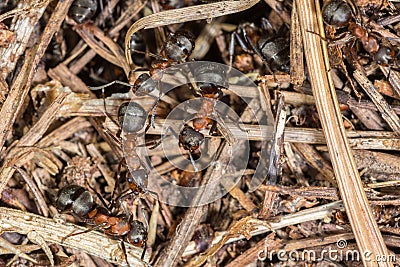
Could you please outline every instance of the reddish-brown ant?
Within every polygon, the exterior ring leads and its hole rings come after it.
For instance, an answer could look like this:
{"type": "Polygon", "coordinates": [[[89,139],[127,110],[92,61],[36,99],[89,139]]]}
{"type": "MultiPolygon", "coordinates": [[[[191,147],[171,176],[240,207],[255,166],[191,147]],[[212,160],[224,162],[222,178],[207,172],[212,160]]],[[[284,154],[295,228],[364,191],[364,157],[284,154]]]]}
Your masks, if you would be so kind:
{"type": "Polygon", "coordinates": [[[358,7],[354,3],[350,2],[349,3],[343,0],[332,0],[325,3],[322,10],[322,14],[324,22],[329,25],[335,28],[342,28],[347,27],[350,33],[359,40],[366,52],[372,54],[375,61],[379,64],[388,64],[394,57],[394,51],[387,46],[381,46],[379,41],[377,37],[370,34],[365,27],[361,25],[361,18],[355,15],[360,14],[358,7]],[[353,22],[353,17],[356,22],[353,22]]]}
{"type": "MultiPolygon", "coordinates": [[[[152,109],[151,124],[154,129],[154,118],[157,107],[162,94],[161,90],[157,84],[162,78],[164,70],[169,67],[176,64],[185,62],[186,59],[190,56],[194,49],[194,38],[192,34],[183,30],[182,32],[171,33],[160,51],[161,56],[150,54],[159,60],[152,63],[149,73],[141,73],[138,77],[137,74],[140,69],[135,69],[130,72],[129,77],[129,83],[116,80],[104,85],[96,87],[89,87],[90,90],[103,90],[104,95],[104,89],[114,84],[120,84],[131,88],[134,94],[138,96],[142,96],[147,95],[155,98],[156,100],[152,109]],[[154,96],[151,94],[157,87],[160,91],[158,97],[154,96]]],[[[129,44],[134,45],[129,49],[133,52],[137,54],[143,54],[143,51],[138,50],[135,42],[129,44]]]]}
{"type": "MultiPolygon", "coordinates": [[[[127,180],[130,191],[127,195],[133,194],[135,195],[151,193],[156,194],[147,190],[148,173],[149,173],[146,166],[138,154],[137,149],[137,139],[147,120],[148,114],[140,104],[133,102],[128,102],[123,104],[119,107],[118,114],[118,123],[114,121],[115,124],[119,125],[122,132],[122,141],[124,145],[125,161],[130,170],[130,175],[127,180]]],[[[114,189],[113,196],[118,185],[120,169],[118,171],[117,183],[114,189]]],[[[122,195],[116,199],[119,200],[126,196],[126,194],[120,194],[122,195]]]]}
{"type": "MultiPolygon", "coordinates": [[[[204,141],[204,136],[200,131],[207,128],[210,123],[213,123],[209,133],[212,135],[216,132],[217,123],[224,123],[216,110],[216,103],[222,99],[223,95],[223,90],[228,88],[227,78],[226,73],[227,69],[223,66],[218,64],[209,64],[205,63],[196,66],[191,72],[197,81],[192,89],[194,95],[201,98],[200,108],[194,116],[192,121],[193,127],[185,125],[179,136],[179,143],[184,149],[189,151],[190,160],[196,172],[197,169],[193,159],[192,154],[196,152],[200,146],[204,141]]],[[[230,143],[234,143],[235,139],[231,132],[227,129],[225,125],[221,125],[219,129],[224,136],[230,143]]]]}
{"type": "MultiPolygon", "coordinates": [[[[119,215],[111,213],[109,209],[107,209],[103,199],[99,196],[105,207],[100,206],[95,202],[91,193],[83,187],[76,185],[68,185],[59,190],[58,194],[55,200],[55,206],[61,213],[70,212],[86,223],[94,225],[94,227],[82,232],[72,233],[63,238],[65,239],[69,237],[85,233],[100,228],[108,235],[125,239],[125,241],[137,247],[143,247],[143,252],[141,258],[143,260],[146,247],[147,235],[147,231],[143,223],[137,220],[133,220],[131,216],[124,214],[119,215]]],[[[124,243],[121,241],[122,248],[125,254],[125,259],[129,266],[129,264],[126,253],[124,243]]]]}

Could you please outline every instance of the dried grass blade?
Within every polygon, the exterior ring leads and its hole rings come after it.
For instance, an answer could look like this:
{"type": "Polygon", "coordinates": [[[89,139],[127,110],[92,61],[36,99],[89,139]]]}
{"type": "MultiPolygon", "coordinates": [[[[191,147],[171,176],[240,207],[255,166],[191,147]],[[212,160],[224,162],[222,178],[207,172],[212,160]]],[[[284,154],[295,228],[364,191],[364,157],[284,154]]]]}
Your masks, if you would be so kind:
{"type": "Polygon", "coordinates": [[[336,94],[331,76],[326,44],[320,36],[324,34],[319,2],[311,0],[297,0],[296,2],[298,9],[304,44],[306,60],[309,70],[311,84],[316,103],[317,108],[327,141],[333,167],[345,208],[359,248],[363,252],[369,251],[372,255],[372,261],[368,261],[363,257],[363,262],[364,266],[394,266],[388,262],[375,262],[377,256],[389,256],[388,251],[373,215],[365,194],[345,132],[336,94]]]}
{"type": "MultiPolygon", "coordinates": [[[[102,258],[111,263],[115,263],[126,267],[126,263],[121,249],[119,240],[114,240],[104,234],[94,231],[62,240],[65,236],[73,232],[83,231],[87,229],[73,224],[63,224],[51,218],[47,218],[34,214],[8,208],[0,207],[0,223],[3,231],[10,232],[16,232],[22,234],[27,234],[32,231],[36,231],[46,242],[55,243],[64,246],[102,258]]],[[[129,263],[133,266],[146,266],[140,259],[142,249],[134,247],[126,242],[125,245],[129,263]]]]}

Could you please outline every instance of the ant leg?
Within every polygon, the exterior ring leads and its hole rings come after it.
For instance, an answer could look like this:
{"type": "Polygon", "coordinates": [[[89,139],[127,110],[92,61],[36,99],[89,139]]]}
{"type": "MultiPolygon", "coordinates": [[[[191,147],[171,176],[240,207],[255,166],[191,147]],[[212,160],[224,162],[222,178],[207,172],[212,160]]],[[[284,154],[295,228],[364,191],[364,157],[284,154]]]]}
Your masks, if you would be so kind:
{"type": "Polygon", "coordinates": [[[274,76],[275,83],[276,82],[278,82],[276,78],[274,73],[270,67],[268,62],[267,62],[265,58],[258,47],[253,43],[247,35],[246,31],[243,31],[244,38],[245,38],[247,42],[251,47],[254,52],[261,58],[268,72],[274,76]]]}
{"type": "Polygon", "coordinates": [[[125,260],[127,264],[127,266],[130,266],[128,259],[125,245],[123,241],[120,242],[120,243],[122,251],[123,251],[125,260]]]}
{"type": "Polygon", "coordinates": [[[104,223],[102,224],[100,224],[86,230],[79,232],[75,232],[77,233],[72,232],[66,236],[61,239],[61,243],[63,243],[66,239],[71,237],[74,236],[90,232],[95,230],[100,229],[106,224],[104,223]]]}
{"type": "Polygon", "coordinates": [[[248,45],[247,47],[246,42],[248,42],[247,37],[247,35],[244,29],[242,27],[242,30],[244,34],[245,40],[241,37],[238,33],[234,32],[233,35],[236,39],[241,48],[245,51],[244,52],[251,54],[252,52],[252,50],[248,48],[248,45]]]}
{"type": "Polygon", "coordinates": [[[146,252],[147,246],[147,242],[145,242],[143,249],[142,255],[141,256],[141,260],[144,261],[144,257],[146,252]]]}
{"type": "Polygon", "coordinates": [[[158,55],[150,52],[148,51],[145,52],[134,49],[129,48],[131,49],[130,50],[134,52],[139,54],[143,54],[147,56],[152,57],[159,60],[165,60],[165,58],[158,55]]]}
{"type": "Polygon", "coordinates": [[[233,63],[234,47],[235,43],[235,39],[234,34],[236,33],[232,33],[230,41],[229,50],[229,66],[232,67],[233,63]]]}
{"type": "MultiPolygon", "coordinates": [[[[104,112],[106,116],[107,117],[117,126],[120,128],[121,128],[119,124],[120,123],[118,123],[112,118],[110,113],[107,112],[106,105],[105,96],[104,87],[100,89],[102,89],[102,94],[103,102],[104,112]]],[[[115,82],[117,82],[116,80],[115,82]]]]}
{"type": "MultiPolygon", "coordinates": [[[[151,141],[145,144],[138,145],[135,147],[140,147],[147,146],[151,145],[152,146],[148,148],[151,150],[152,150],[159,146],[167,136],[168,135],[162,135],[159,140],[156,141],[156,140],[151,141]]],[[[175,132],[171,126],[169,126],[166,131],[166,134],[169,130],[178,140],[179,138],[179,137],[176,132],[175,132]]]]}
{"type": "Polygon", "coordinates": [[[102,194],[100,194],[86,181],[87,186],[94,192],[105,208],[109,211],[111,211],[108,208],[108,204],[107,206],[105,199],[100,195],[102,194]]]}
{"type": "Polygon", "coordinates": [[[146,191],[150,193],[148,194],[151,194],[155,197],[158,202],[159,202],[159,196],[157,192],[149,190],[146,191]]]}
{"type": "Polygon", "coordinates": [[[211,136],[217,135],[218,131],[217,126],[217,122],[215,121],[214,120],[210,129],[209,134],[211,136]]]}
{"type": "Polygon", "coordinates": [[[114,202],[114,196],[116,192],[116,191],[119,186],[121,175],[121,168],[124,161],[124,159],[121,159],[118,165],[116,178],[114,188],[111,196],[111,200],[109,208],[110,209],[115,205],[116,199],[114,202]]]}
{"type": "Polygon", "coordinates": [[[154,130],[155,128],[155,122],[154,124],[155,119],[156,111],[158,107],[159,102],[161,97],[161,89],[159,92],[159,97],[156,101],[152,109],[152,114],[150,119],[150,123],[153,128],[154,130]]]}
{"type": "Polygon", "coordinates": [[[329,41],[318,33],[307,30],[306,31],[306,32],[314,34],[321,38],[323,41],[327,42],[329,41]]]}
{"type": "Polygon", "coordinates": [[[113,81],[109,83],[99,86],[96,87],[88,86],[89,90],[93,91],[96,90],[103,90],[104,92],[104,89],[115,84],[118,84],[123,85],[128,87],[132,87],[132,85],[128,83],[117,80],[113,81]]]}
{"type": "MultiPolygon", "coordinates": [[[[238,43],[245,53],[252,53],[252,51],[247,47],[246,42],[246,41],[242,39],[242,38],[237,32],[233,32],[231,35],[231,37],[229,47],[229,66],[231,67],[233,63],[234,50],[235,44],[235,39],[236,39],[238,43]]],[[[244,33],[244,29],[242,29],[243,31],[244,33]]]]}
{"type": "Polygon", "coordinates": [[[155,119],[156,111],[158,107],[158,105],[162,96],[162,92],[160,88],[160,81],[157,81],[157,87],[159,91],[159,95],[157,99],[156,97],[156,102],[154,104],[152,108],[152,112],[150,120],[151,125],[153,128],[154,130],[155,126],[154,121],[155,119]]]}
{"type": "MultiPolygon", "coordinates": [[[[141,209],[142,214],[144,222],[145,222],[146,230],[147,232],[149,229],[149,223],[145,213],[143,209],[141,209]]],[[[145,207],[142,201],[141,199],[142,206],[145,207]]]]}
{"type": "Polygon", "coordinates": [[[114,203],[120,203],[125,199],[129,197],[134,194],[129,188],[128,190],[126,190],[123,192],[116,198],[114,203]]]}

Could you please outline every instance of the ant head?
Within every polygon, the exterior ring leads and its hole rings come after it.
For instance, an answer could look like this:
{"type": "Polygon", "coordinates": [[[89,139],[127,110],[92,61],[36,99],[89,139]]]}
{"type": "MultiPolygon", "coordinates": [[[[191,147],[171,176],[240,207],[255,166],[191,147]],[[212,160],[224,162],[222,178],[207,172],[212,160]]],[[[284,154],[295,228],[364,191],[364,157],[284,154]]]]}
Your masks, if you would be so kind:
{"type": "Polygon", "coordinates": [[[146,184],[148,179],[148,175],[147,171],[143,169],[138,169],[140,170],[131,171],[131,176],[128,177],[127,180],[128,183],[130,188],[134,190],[133,191],[140,193],[144,191],[146,187],[145,184],[146,184]]]}
{"type": "Polygon", "coordinates": [[[385,46],[381,46],[375,55],[374,59],[378,65],[387,66],[391,63],[392,63],[395,57],[395,51],[389,47],[385,46]]]}
{"type": "Polygon", "coordinates": [[[143,73],[138,76],[138,77],[134,82],[133,87],[133,91],[136,96],[145,96],[150,94],[156,87],[155,81],[152,79],[148,73],[143,73]]]}
{"type": "Polygon", "coordinates": [[[342,0],[333,0],[325,3],[322,10],[322,16],[325,23],[333,27],[338,28],[347,27],[353,17],[353,13],[352,9],[348,3],[342,0]]]}
{"type": "Polygon", "coordinates": [[[133,102],[126,102],[120,105],[118,112],[118,117],[119,123],[122,127],[123,131],[127,132],[128,133],[137,134],[144,126],[147,120],[147,114],[143,107],[137,103],[133,102]]]}
{"type": "Polygon", "coordinates": [[[176,34],[171,34],[165,44],[164,50],[167,58],[175,61],[182,62],[186,60],[186,58],[190,56],[194,49],[195,44],[194,40],[194,36],[189,32],[183,31],[179,32],[174,33],[176,34]]]}
{"type": "Polygon", "coordinates": [[[189,150],[191,152],[197,150],[204,141],[204,135],[191,127],[187,125],[186,124],[180,133],[179,137],[179,141],[180,145],[182,145],[185,150],[189,150]]]}
{"type": "Polygon", "coordinates": [[[137,247],[144,247],[147,241],[148,234],[146,229],[143,223],[137,220],[133,220],[131,223],[131,228],[127,235],[127,242],[137,247]]]}

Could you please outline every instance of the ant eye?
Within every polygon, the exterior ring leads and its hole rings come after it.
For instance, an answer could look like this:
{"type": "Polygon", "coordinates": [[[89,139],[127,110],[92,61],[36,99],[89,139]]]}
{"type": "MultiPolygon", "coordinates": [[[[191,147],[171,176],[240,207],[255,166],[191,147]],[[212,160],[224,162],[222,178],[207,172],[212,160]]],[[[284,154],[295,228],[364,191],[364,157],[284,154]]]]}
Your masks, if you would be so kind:
{"type": "Polygon", "coordinates": [[[133,183],[133,178],[131,177],[130,176],[127,180],[128,183],[133,183]]]}
{"type": "Polygon", "coordinates": [[[140,243],[140,240],[137,238],[133,240],[133,243],[136,244],[140,243]]]}

